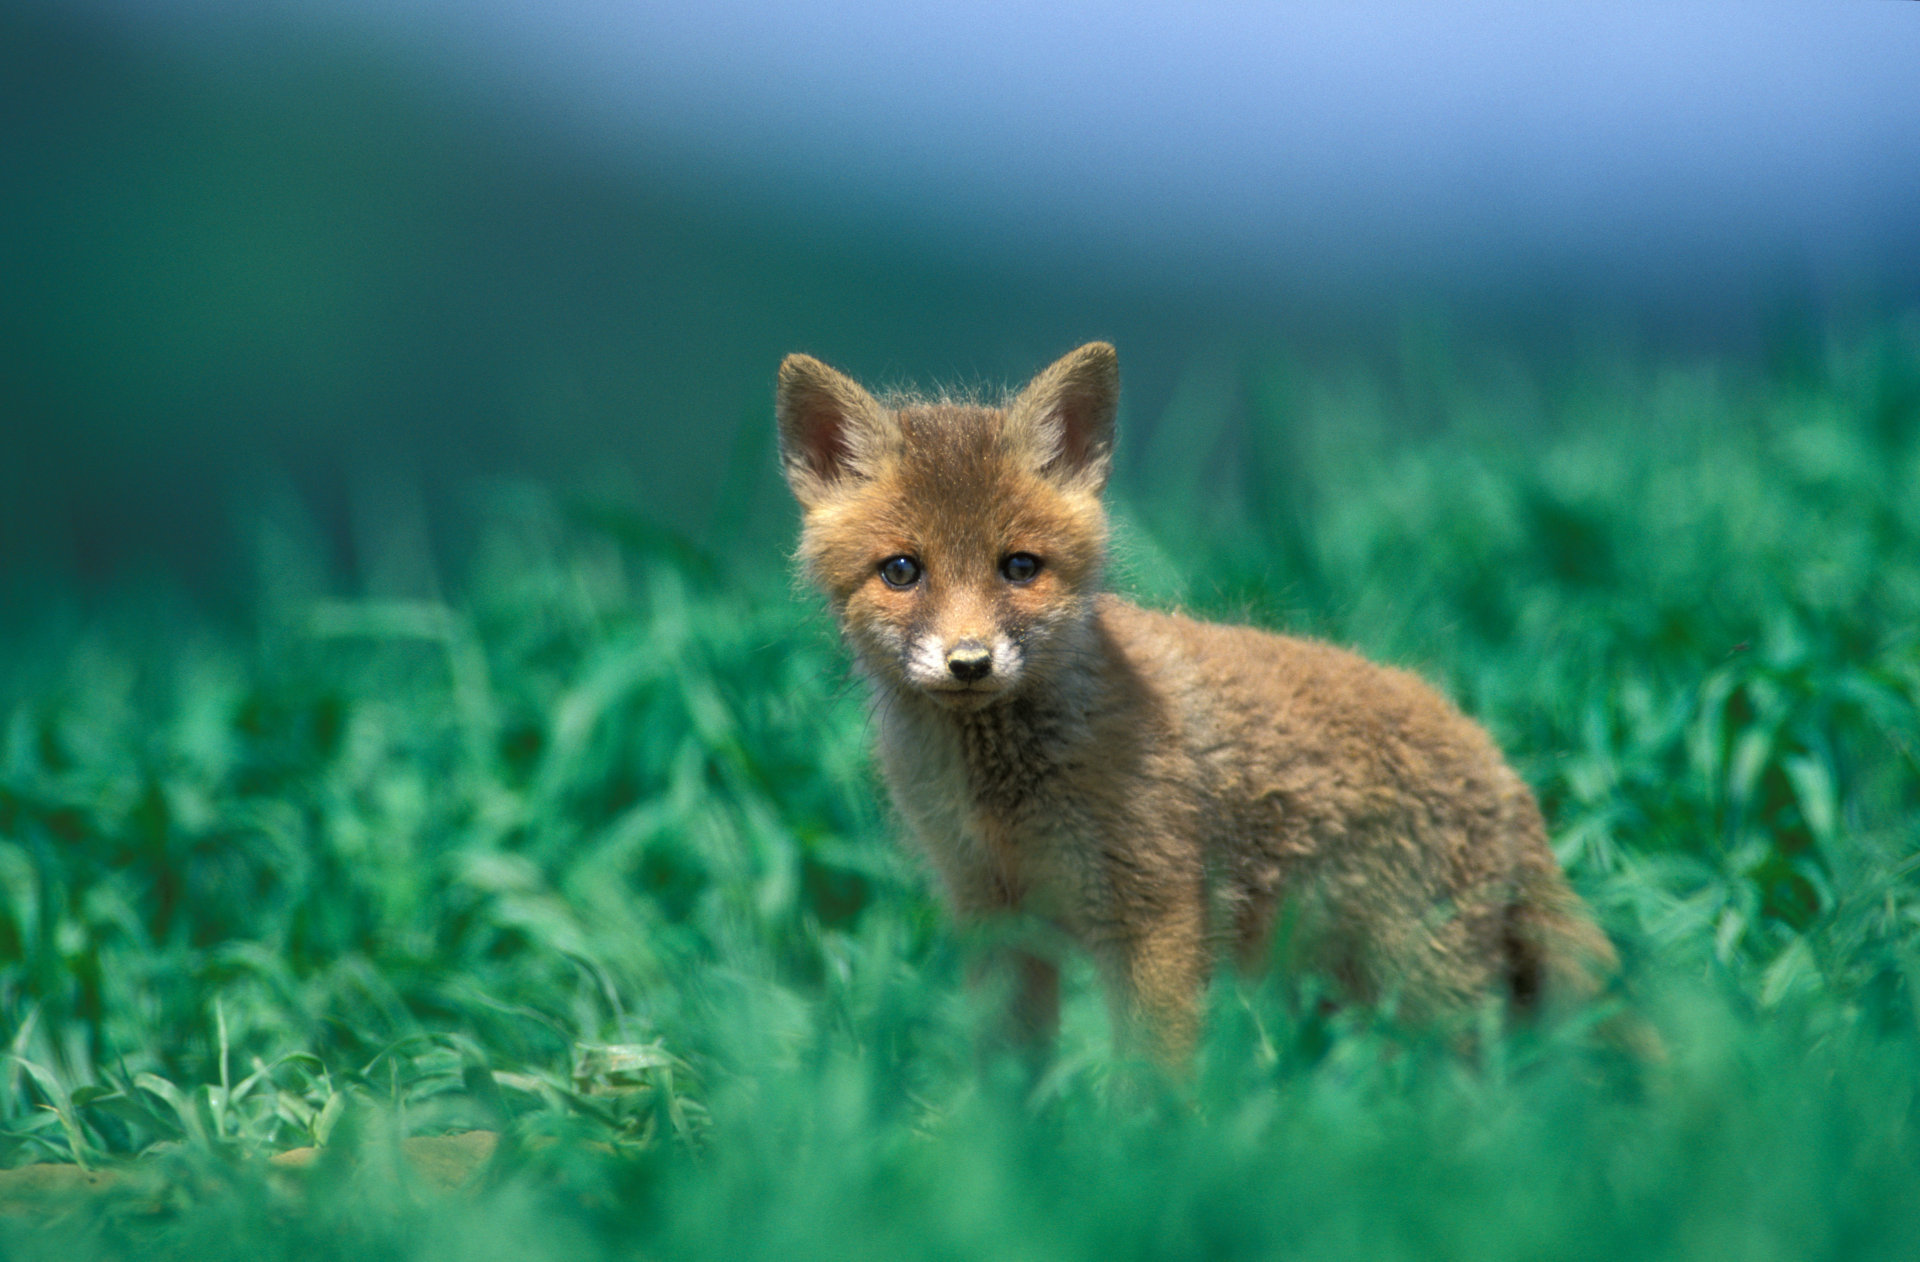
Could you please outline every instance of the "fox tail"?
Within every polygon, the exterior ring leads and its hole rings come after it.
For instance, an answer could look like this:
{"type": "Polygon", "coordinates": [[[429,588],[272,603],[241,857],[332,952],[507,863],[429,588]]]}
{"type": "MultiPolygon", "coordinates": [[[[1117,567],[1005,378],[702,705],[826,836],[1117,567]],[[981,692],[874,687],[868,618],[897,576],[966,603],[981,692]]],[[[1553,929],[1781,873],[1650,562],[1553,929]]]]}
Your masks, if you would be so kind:
{"type": "Polygon", "coordinates": [[[1515,1006],[1525,1012],[1560,1010],[1592,999],[1604,991],[1619,969],[1617,952],[1543,846],[1538,855],[1526,855],[1520,863],[1506,925],[1506,948],[1509,984],[1515,1006]]]}
{"type": "MultiPolygon", "coordinates": [[[[1513,901],[1509,908],[1506,933],[1509,984],[1515,1008],[1527,1015],[1567,1013],[1600,997],[1613,987],[1620,973],[1617,951],[1544,846],[1537,857],[1521,862],[1513,901]]],[[[1639,1014],[1624,1008],[1604,1017],[1595,1030],[1601,1040],[1645,1067],[1666,1061],[1665,1044],[1654,1027],[1639,1014]]]]}

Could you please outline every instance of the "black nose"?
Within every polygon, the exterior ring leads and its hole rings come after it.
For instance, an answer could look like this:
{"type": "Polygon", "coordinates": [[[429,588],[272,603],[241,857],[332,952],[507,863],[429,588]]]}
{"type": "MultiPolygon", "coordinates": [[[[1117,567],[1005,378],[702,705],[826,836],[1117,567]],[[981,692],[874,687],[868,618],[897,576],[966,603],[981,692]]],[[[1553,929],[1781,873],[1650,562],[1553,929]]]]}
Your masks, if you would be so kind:
{"type": "Polygon", "coordinates": [[[964,642],[951,649],[947,656],[949,671],[957,679],[964,682],[970,682],[986,677],[991,671],[991,656],[986,647],[974,642],[964,642]]]}

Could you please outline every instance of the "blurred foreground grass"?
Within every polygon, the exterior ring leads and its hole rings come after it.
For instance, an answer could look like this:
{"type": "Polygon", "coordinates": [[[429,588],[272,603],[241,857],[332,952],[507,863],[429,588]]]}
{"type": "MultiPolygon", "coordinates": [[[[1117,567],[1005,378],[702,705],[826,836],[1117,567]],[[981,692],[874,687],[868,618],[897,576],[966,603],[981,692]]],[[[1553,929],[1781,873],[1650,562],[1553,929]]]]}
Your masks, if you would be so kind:
{"type": "Polygon", "coordinates": [[[259,604],[245,632],[188,614],[21,629],[0,666],[0,1167],[78,1162],[96,1183],[82,1195],[17,1178],[0,1191],[0,1246],[8,1256],[376,1257],[1828,1257],[1913,1256],[1920,1222],[1920,346],[1910,328],[1767,373],[1609,367],[1564,390],[1420,369],[1397,382],[1268,371],[1248,379],[1255,424],[1237,438],[1203,408],[1166,419],[1120,507],[1119,586],[1148,598],[1328,636],[1428,672],[1492,728],[1544,798],[1561,853],[1627,954],[1629,995],[1667,1041],[1668,1063],[1632,1073],[1570,1029],[1499,1036],[1480,1065],[1336,1020],[1305,1016],[1287,979],[1222,980],[1193,1090],[1113,1092],[1102,1010],[1081,970],[1057,1061],[1036,1091],[981,1048],[983,998],[963,984],[976,944],[956,938],[888,836],[858,692],[818,608],[793,594],[780,557],[653,544],[532,490],[501,498],[471,570],[444,601],[342,598],[302,575],[301,549],[265,532],[259,604]],[[502,1137],[462,1192],[402,1157],[402,1139],[480,1129],[502,1137]],[[265,1158],[320,1145],[299,1170],[265,1158]]]}

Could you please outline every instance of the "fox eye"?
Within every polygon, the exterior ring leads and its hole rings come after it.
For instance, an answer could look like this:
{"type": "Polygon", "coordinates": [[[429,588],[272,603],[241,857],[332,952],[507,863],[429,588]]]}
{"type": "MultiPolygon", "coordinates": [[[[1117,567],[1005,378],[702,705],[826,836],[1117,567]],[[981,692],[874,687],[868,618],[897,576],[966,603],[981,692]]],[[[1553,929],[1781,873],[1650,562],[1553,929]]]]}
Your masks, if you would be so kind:
{"type": "Polygon", "coordinates": [[[896,588],[904,588],[912,586],[920,578],[921,568],[916,559],[903,555],[889,558],[882,562],[879,568],[880,575],[889,586],[896,588]]]}
{"type": "Polygon", "coordinates": [[[1041,562],[1039,558],[1024,552],[1017,552],[1006,557],[1000,567],[1002,575],[1009,581],[1015,583],[1024,583],[1030,581],[1041,570],[1041,562]]]}

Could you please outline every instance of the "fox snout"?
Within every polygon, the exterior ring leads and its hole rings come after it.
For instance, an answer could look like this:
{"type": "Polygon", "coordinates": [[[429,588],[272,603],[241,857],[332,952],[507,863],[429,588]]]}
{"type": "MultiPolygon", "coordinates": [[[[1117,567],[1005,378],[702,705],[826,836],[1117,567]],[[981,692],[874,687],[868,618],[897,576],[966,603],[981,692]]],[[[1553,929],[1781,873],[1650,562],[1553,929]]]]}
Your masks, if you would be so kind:
{"type": "Polygon", "coordinates": [[[992,655],[987,645],[978,640],[968,639],[953,645],[946,654],[947,669],[953,678],[964,683],[969,683],[985,678],[993,671],[992,655]]]}
{"type": "Polygon", "coordinates": [[[1012,639],[1004,635],[982,635],[976,632],[962,632],[957,635],[928,634],[914,645],[907,664],[908,679],[920,689],[939,695],[965,693],[977,696],[1000,693],[1016,683],[1021,673],[1022,655],[1012,639]]]}

